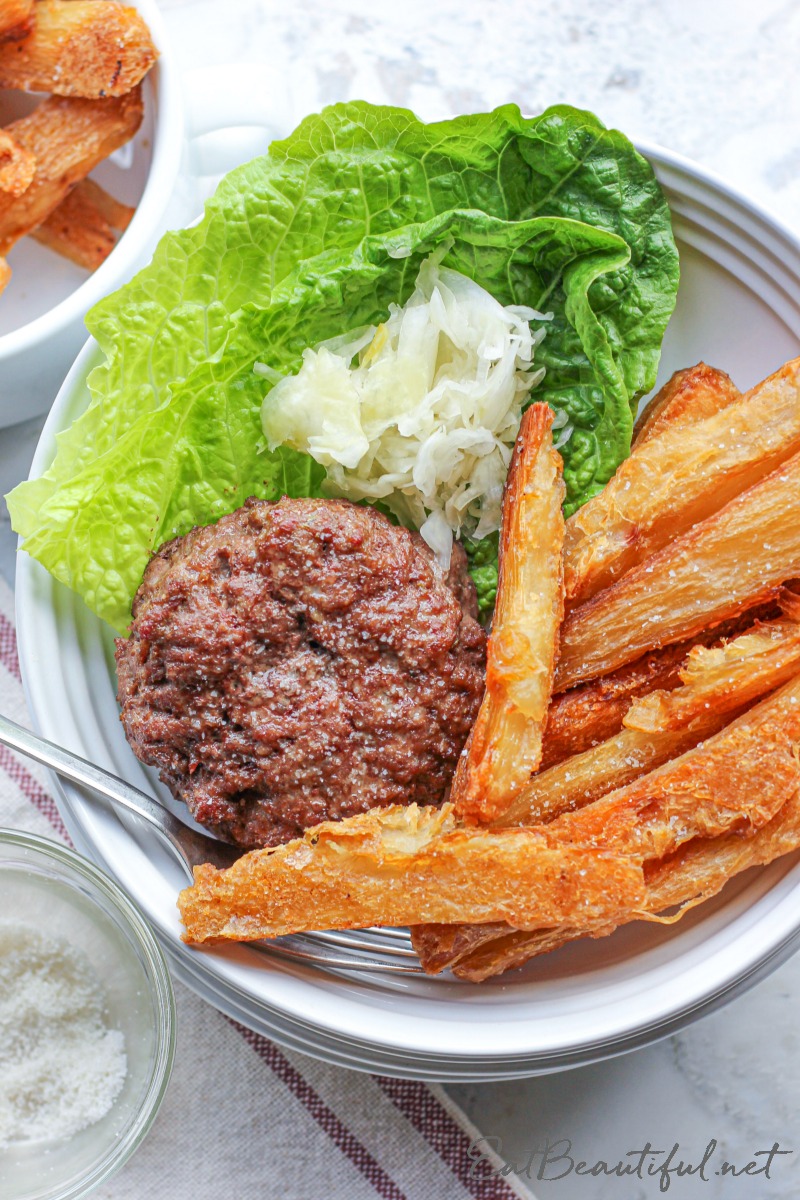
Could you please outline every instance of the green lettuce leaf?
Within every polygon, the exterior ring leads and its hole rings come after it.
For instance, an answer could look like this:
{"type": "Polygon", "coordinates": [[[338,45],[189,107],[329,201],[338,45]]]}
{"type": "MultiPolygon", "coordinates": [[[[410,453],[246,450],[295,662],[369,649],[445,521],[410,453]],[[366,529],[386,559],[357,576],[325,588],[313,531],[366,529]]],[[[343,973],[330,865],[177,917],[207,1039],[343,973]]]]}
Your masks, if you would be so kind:
{"type": "Polygon", "coordinates": [[[514,107],[426,126],[404,111],[354,103],[325,110],[223,181],[200,224],[162,239],[150,266],[91,312],[87,322],[106,358],[90,377],[92,401],[84,415],[59,438],[55,461],[42,478],[19,486],[8,498],[13,523],[28,550],[118,630],[127,627],[132,599],[150,552],[165,540],[234,509],[248,496],[318,495],[322,473],[308,457],[283,449],[271,455],[262,450],[258,412],[267,384],[251,370],[257,360],[283,371],[297,369],[303,348],[344,330],[385,318],[389,303],[407,299],[422,258],[444,242],[450,244],[445,263],[467,273],[504,303],[525,303],[555,314],[537,358],[549,371],[537,395],[567,413],[573,435],[563,448],[569,505],[575,507],[603,484],[628,451],[635,400],[654,383],[662,335],[674,302],[678,271],[667,206],[648,165],[621,135],[607,130],[591,115],[561,106],[529,121],[514,107]]]}

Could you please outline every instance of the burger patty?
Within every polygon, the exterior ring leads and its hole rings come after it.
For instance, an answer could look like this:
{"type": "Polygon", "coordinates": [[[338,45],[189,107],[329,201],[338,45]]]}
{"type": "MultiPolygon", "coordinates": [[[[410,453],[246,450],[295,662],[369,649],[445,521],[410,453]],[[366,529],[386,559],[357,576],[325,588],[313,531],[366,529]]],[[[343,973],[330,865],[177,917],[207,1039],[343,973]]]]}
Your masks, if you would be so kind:
{"type": "Polygon", "coordinates": [[[277,503],[253,500],[212,526],[200,527],[160,548],[149,564],[134,602],[130,637],[117,640],[118,697],[125,733],[139,759],[160,769],[161,778],[198,821],[225,839],[247,848],[280,844],[312,825],[394,803],[437,804],[445,799],[458,756],[476,716],[483,691],[486,644],[463,551],[456,545],[449,584],[421,537],[393,525],[373,509],[335,500],[285,499],[277,503]]]}

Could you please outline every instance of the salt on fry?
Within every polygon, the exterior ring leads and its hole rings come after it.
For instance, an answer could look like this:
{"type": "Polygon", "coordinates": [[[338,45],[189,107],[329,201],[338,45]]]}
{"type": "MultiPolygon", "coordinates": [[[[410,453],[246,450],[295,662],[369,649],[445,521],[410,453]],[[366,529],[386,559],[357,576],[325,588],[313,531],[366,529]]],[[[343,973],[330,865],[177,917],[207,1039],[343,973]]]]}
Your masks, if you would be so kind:
{"type": "Polygon", "coordinates": [[[746,611],[738,616],[711,629],[701,630],[691,639],[648,652],[638,659],[606,675],[554,696],[549,709],[539,769],[540,773],[561,762],[609,739],[622,729],[623,721],[632,701],[657,689],[668,691],[681,685],[680,669],[693,646],[717,644],[725,638],[737,636],[757,620],[770,620],[780,614],[776,604],[769,604],[746,611]]]}
{"type": "Polygon", "coordinates": [[[34,178],[35,170],[35,156],[22,146],[4,129],[0,128],[0,194],[4,193],[16,199],[25,192],[34,178]]]}
{"type": "Polygon", "coordinates": [[[142,103],[140,89],[135,90],[119,98],[103,100],[50,97],[31,113],[8,126],[7,132],[36,157],[36,169],[33,181],[19,198],[0,194],[0,255],[4,254],[23,236],[41,224],[62,202],[74,185],[111,153],[134,135],[142,119],[142,103]]]}
{"type": "Polygon", "coordinates": [[[599,744],[534,775],[494,824],[525,826],[548,822],[565,813],[580,808],[625,785],[696,746],[704,739],[719,731],[730,718],[730,710],[722,712],[706,711],[685,724],[662,731],[643,733],[637,728],[625,728],[599,744]]]}
{"type": "Polygon", "coordinates": [[[722,410],[739,398],[741,394],[727,374],[701,362],[695,366],[675,372],[638,417],[634,427],[632,449],[636,449],[652,438],[666,431],[695,423],[722,410]]]}
{"type": "Polygon", "coordinates": [[[35,0],[34,26],[24,39],[13,44],[0,45],[0,87],[92,98],[121,96],[137,85],[154,64],[158,56],[147,26],[135,8],[122,5],[115,0],[35,0]]]}
{"type": "Polygon", "coordinates": [[[680,424],[644,441],[619,467],[605,488],[580,508],[567,522],[565,541],[565,588],[568,607],[585,602],[683,532],[720,510],[724,505],[800,451],[800,359],[793,360],[747,394],[717,413],[691,425],[680,424]]]}
{"type": "Polygon", "coordinates": [[[800,676],[788,683],[696,747],[632,783],[575,812],[568,813],[546,826],[553,836],[570,843],[603,846],[615,852],[629,854],[642,861],[665,856],[689,838],[716,836],[735,828],[741,831],[753,830],[770,820],[777,810],[800,786],[800,676]]]}
{"type": "MultiPolygon", "coordinates": [[[[725,837],[748,843],[800,794],[800,678],[795,679],[701,744],[638,780],[577,811],[566,814],[543,827],[559,844],[596,845],[628,857],[650,869],[653,863],[686,850],[701,839],[713,846],[725,837]]],[[[633,909],[619,920],[600,914],[596,921],[572,918],[560,932],[548,926],[524,938],[513,937],[510,928],[462,925],[445,930],[438,926],[412,931],[412,942],[425,970],[434,973],[450,967],[461,977],[481,980],[574,938],[604,934],[643,913],[647,905],[633,909]],[[481,965],[467,965],[467,956],[478,955],[481,965]]],[[[667,899],[660,908],[680,901],[667,899]]]]}
{"type": "Polygon", "coordinates": [[[478,982],[522,965],[533,957],[553,950],[582,937],[596,938],[609,935],[622,925],[641,919],[673,924],[698,904],[719,893],[730,879],[751,867],[765,865],[784,855],[800,849],[800,793],[795,793],[768,823],[748,837],[733,833],[717,838],[698,838],[685,844],[673,855],[645,866],[647,897],[645,904],[624,914],[621,920],[600,923],[592,927],[570,925],[528,933],[513,930],[507,925],[498,924],[468,927],[429,926],[428,940],[437,944],[428,956],[430,973],[437,973],[450,967],[459,979],[478,982]]]}
{"type": "Polygon", "coordinates": [[[252,940],[310,929],[359,928],[376,924],[401,925],[422,921],[506,921],[521,929],[561,923],[578,909],[590,920],[617,919],[630,907],[644,902],[642,868],[627,858],[602,850],[555,844],[546,831],[457,829],[452,804],[439,809],[397,806],[319,825],[289,844],[248,853],[223,872],[207,865],[195,868],[193,885],[180,893],[178,904],[186,930],[183,940],[195,944],[226,940],[252,940]]]}
{"type": "Polygon", "coordinates": [[[680,673],[684,686],[670,692],[658,690],[636,699],[622,722],[628,730],[654,734],[676,730],[711,712],[721,715],[782,685],[800,672],[800,624],[789,617],[759,625],[722,646],[692,648],[680,673]]]}
{"type": "Polygon", "coordinates": [[[776,594],[782,582],[800,575],[800,521],[787,519],[787,513],[795,512],[800,486],[800,453],[768,476],[630,571],[627,575],[567,615],[561,629],[561,647],[554,690],[562,691],[631,662],[650,649],[694,636],[700,631],[776,594]]]}
{"type": "Polygon", "coordinates": [[[563,613],[562,547],[564,528],[562,508],[565,493],[561,458],[552,446],[552,412],[547,405],[533,404],[523,416],[506,483],[501,528],[497,600],[487,650],[486,692],[476,721],[456,771],[450,795],[460,817],[487,822],[500,813],[517,790],[524,785],[540,761],[543,731],[551,694],[559,628],[563,613]]]}
{"type": "Polygon", "coordinates": [[[25,37],[31,28],[33,21],[34,0],[0,0],[0,43],[12,42],[25,37]]]}
{"type": "Polygon", "coordinates": [[[116,244],[114,229],[125,229],[133,214],[133,209],[119,203],[93,181],[87,179],[78,183],[53,212],[31,235],[38,241],[87,270],[95,270],[108,256],[116,244]],[[106,213],[117,223],[113,226],[106,213]]]}

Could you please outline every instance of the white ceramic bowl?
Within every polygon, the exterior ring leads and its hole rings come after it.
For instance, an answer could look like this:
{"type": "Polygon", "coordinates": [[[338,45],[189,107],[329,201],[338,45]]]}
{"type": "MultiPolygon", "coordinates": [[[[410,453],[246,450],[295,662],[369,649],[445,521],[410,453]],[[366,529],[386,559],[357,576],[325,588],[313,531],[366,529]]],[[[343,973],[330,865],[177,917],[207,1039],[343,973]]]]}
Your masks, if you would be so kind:
{"type": "MultiPolygon", "coordinates": [[[[742,990],[789,955],[800,939],[800,866],[793,856],[735,879],[718,898],[696,909],[674,928],[632,924],[608,938],[569,946],[503,978],[475,986],[442,979],[338,977],[267,958],[252,946],[192,951],[181,944],[174,896],[183,883],[182,875],[149,834],[66,787],[60,793],[59,809],[77,844],[114,874],[149,916],[170,956],[175,972],[212,1003],[265,1035],[333,1062],[405,1076],[444,1079],[496,1079],[535,1074],[600,1059],[663,1036],[742,990]]],[[[671,203],[683,272],[677,307],[665,341],[661,376],[702,359],[728,370],[741,388],[749,387],[796,353],[800,336],[800,246],[794,236],[763,211],[696,166],[655,148],[643,148],[654,164],[671,203]]],[[[17,598],[21,661],[33,717],[41,732],[145,787],[159,789],[174,811],[180,810],[127,747],[117,715],[111,635],[78,600],[23,554],[19,562],[17,598]]],[[[87,404],[86,377],[98,352],[90,342],[82,351],[58,396],[34,460],[32,476],[40,475],[52,458],[56,436],[87,404]]]]}
{"type": "MultiPolygon", "coordinates": [[[[281,85],[261,67],[214,67],[180,74],[156,0],[133,0],[148,24],[161,57],[144,81],[145,116],[136,137],[91,174],[116,197],[136,207],[135,216],[106,261],[91,275],[27,237],[21,240],[7,255],[13,278],[0,298],[0,428],[45,413],[87,336],[83,318],[93,305],[131,277],[148,259],[164,230],[184,225],[195,216],[206,193],[205,176],[215,177],[242,159],[238,138],[229,136],[227,145],[202,139],[210,132],[253,127],[262,132],[262,145],[287,124],[281,85]]],[[[2,92],[3,111],[8,117],[30,110],[41,99],[18,92],[2,92]]]]}

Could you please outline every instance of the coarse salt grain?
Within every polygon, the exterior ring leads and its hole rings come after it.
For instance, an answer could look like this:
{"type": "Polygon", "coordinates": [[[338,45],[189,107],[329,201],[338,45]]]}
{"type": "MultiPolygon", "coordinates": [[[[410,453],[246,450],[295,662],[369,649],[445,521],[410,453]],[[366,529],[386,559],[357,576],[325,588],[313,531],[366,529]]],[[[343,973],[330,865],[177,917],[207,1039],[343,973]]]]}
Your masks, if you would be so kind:
{"type": "Polygon", "coordinates": [[[100,1120],[107,1113],[122,1089],[127,1070],[123,1033],[108,1028],[103,1020],[104,993],[87,957],[64,939],[49,936],[26,924],[2,920],[0,924],[0,1149],[16,1142],[36,1142],[69,1137],[100,1120]]]}

